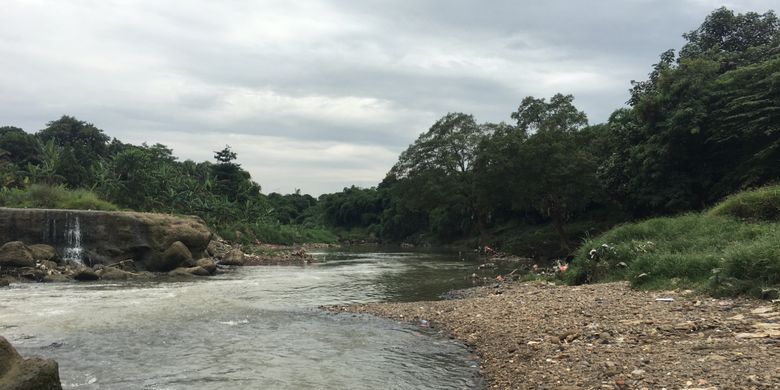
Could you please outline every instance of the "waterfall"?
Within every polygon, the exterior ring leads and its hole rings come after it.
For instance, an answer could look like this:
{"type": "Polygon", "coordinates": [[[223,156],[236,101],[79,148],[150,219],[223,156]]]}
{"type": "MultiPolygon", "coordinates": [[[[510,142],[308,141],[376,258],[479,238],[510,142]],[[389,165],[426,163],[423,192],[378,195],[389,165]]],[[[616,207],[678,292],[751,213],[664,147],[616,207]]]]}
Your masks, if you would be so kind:
{"type": "Polygon", "coordinates": [[[69,213],[68,213],[66,218],[65,231],[65,236],[66,246],[63,257],[65,261],[71,261],[82,266],[84,264],[82,258],[81,234],[79,218],[69,213]]]}

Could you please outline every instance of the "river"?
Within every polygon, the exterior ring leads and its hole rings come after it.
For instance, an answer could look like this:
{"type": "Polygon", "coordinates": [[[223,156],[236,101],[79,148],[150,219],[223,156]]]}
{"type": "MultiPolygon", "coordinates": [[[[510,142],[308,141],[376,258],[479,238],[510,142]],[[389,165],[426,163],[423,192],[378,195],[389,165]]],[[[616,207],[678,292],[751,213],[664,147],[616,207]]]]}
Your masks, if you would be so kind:
{"type": "Polygon", "coordinates": [[[243,267],[209,278],[198,280],[112,283],[18,284],[0,290],[0,334],[9,339],[24,356],[41,355],[58,360],[63,388],[84,389],[469,389],[482,387],[475,356],[465,347],[423,328],[374,317],[327,313],[317,308],[321,305],[432,299],[451,289],[466,287],[476,264],[460,260],[456,254],[331,252],[316,254],[317,262],[306,266],[243,267]]]}

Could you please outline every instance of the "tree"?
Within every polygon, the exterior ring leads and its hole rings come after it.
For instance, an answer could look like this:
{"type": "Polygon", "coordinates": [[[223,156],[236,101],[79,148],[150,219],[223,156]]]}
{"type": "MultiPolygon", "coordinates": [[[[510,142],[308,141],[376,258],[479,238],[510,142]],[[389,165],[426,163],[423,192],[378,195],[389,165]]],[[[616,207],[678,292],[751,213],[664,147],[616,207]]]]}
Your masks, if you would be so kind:
{"type": "Polygon", "coordinates": [[[557,94],[548,101],[527,96],[512,116],[517,122],[516,128],[494,133],[484,150],[494,152],[483,171],[495,168],[506,181],[505,189],[511,196],[513,209],[531,208],[551,220],[560,238],[561,247],[567,251],[571,250],[563,224],[575,213],[590,205],[600,195],[600,186],[595,176],[596,165],[592,156],[578,144],[577,132],[587,125],[587,116],[573,105],[573,96],[557,94]]]}
{"type": "Polygon", "coordinates": [[[399,160],[389,172],[387,181],[395,182],[393,192],[398,199],[392,206],[415,213],[424,212],[427,216],[428,226],[440,238],[452,238],[468,234],[475,225],[482,235],[486,234],[484,223],[485,214],[478,206],[474,186],[473,165],[476,155],[477,147],[486,129],[475,122],[473,116],[461,113],[449,113],[440,119],[426,132],[420,135],[414,143],[400,155],[399,160]]]}
{"type": "Polygon", "coordinates": [[[63,116],[59,119],[48,123],[46,128],[39,131],[36,136],[44,142],[52,142],[63,149],[63,153],[60,174],[66,178],[66,183],[73,188],[82,187],[89,187],[93,184],[91,180],[94,176],[92,171],[95,165],[102,159],[108,156],[108,143],[111,139],[104,134],[102,130],[91,124],[69,116],[63,116]]]}
{"type": "Polygon", "coordinates": [[[212,172],[216,186],[215,191],[219,194],[224,196],[231,202],[239,201],[244,202],[249,198],[260,193],[260,186],[252,181],[249,173],[242,169],[240,165],[234,162],[237,158],[237,154],[231,150],[229,145],[223,149],[215,152],[214,158],[218,161],[212,167],[212,172]]]}

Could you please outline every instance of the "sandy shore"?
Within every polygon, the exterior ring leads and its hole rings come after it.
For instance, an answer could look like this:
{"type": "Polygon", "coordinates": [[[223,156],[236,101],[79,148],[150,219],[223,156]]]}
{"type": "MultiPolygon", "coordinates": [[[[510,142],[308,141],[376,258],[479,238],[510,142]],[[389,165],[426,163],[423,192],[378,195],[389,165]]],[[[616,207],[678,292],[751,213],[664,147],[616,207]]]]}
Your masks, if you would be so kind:
{"type": "Polygon", "coordinates": [[[573,287],[534,282],[504,284],[467,290],[461,299],[425,302],[372,304],[329,308],[334,311],[369,313],[434,328],[473,347],[482,358],[481,371],[491,388],[514,389],[780,389],[780,306],[769,302],[743,299],[715,299],[687,292],[645,292],[632,290],[622,283],[604,284],[573,287]]]}

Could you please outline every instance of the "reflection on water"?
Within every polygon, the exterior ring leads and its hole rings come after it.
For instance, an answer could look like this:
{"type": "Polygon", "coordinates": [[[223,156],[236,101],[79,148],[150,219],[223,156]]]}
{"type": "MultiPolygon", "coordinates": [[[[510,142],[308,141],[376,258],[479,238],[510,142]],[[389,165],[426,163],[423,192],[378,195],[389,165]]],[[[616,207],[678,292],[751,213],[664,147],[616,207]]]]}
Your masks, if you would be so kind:
{"type": "Polygon", "coordinates": [[[468,286],[475,264],[462,261],[456,256],[404,253],[333,253],[318,254],[319,262],[310,266],[246,267],[205,280],[173,282],[66,284],[23,284],[0,290],[0,333],[10,339],[24,355],[41,355],[57,359],[65,388],[92,389],[214,389],[277,388],[295,389],[344,388],[452,389],[474,388],[479,385],[474,357],[461,345],[425,334],[412,327],[369,316],[335,315],[318,311],[317,306],[388,300],[432,299],[450,289],[468,286]]]}

